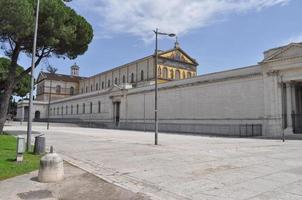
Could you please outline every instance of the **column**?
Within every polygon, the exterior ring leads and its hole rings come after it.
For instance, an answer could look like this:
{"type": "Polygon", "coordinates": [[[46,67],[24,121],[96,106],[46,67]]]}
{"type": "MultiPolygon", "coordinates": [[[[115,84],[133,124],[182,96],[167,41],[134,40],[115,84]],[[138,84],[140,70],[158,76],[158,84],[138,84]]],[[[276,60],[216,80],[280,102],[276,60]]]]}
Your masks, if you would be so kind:
{"type": "Polygon", "coordinates": [[[286,83],[286,106],[287,110],[286,108],[287,114],[287,126],[286,130],[289,132],[292,132],[292,124],[293,126],[292,119],[292,115],[291,117],[292,111],[292,92],[291,83],[287,82],[289,83],[286,83]]]}

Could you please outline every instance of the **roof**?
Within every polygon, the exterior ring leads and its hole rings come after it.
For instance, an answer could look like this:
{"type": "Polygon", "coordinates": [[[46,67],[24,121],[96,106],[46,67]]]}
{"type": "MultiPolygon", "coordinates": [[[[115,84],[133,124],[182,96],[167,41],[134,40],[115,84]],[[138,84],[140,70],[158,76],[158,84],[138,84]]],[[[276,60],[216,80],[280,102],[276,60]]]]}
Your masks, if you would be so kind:
{"type": "Polygon", "coordinates": [[[56,74],[45,72],[41,72],[39,75],[38,80],[41,78],[39,77],[43,77],[43,79],[53,80],[69,82],[78,82],[86,77],[75,76],[62,74],[57,74],[56,72],[56,74]]]}

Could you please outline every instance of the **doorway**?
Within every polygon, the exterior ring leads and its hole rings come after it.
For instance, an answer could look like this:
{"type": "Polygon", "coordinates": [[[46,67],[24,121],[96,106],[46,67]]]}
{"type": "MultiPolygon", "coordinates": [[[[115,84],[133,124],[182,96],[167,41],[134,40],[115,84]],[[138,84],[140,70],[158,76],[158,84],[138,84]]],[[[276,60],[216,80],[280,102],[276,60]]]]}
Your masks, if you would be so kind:
{"type": "Polygon", "coordinates": [[[120,118],[120,102],[115,102],[113,103],[114,111],[114,117],[115,127],[118,127],[119,126],[120,118]]]}
{"type": "Polygon", "coordinates": [[[36,111],[35,113],[35,117],[36,121],[38,119],[40,119],[40,111],[36,111]]]}

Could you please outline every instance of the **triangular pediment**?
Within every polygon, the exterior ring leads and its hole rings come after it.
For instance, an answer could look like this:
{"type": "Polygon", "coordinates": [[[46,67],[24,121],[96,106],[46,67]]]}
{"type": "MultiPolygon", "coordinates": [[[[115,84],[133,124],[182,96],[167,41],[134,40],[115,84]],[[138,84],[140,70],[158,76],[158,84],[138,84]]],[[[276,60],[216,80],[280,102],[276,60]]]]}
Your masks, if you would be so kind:
{"type": "Polygon", "coordinates": [[[302,56],[302,44],[300,43],[293,43],[281,48],[273,53],[269,56],[264,59],[263,62],[271,61],[276,60],[286,59],[290,58],[294,58],[302,56]]]}
{"type": "Polygon", "coordinates": [[[180,48],[176,48],[174,49],[160,53],[159,56],[159,57],[166,58],[177,61],[179,61],[187,63],[194,65],[198,65],[196,61],[193,59],[187,54],[182,50],[180,48]]]}

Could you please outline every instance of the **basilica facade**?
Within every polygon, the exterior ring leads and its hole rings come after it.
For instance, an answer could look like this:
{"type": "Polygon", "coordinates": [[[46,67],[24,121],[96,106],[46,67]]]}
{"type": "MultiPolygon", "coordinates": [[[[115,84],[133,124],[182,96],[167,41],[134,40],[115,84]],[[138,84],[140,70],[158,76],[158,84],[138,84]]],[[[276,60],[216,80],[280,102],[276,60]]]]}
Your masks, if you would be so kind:
{"type": "MultiPolygon", "coordinates": [[[[293,43],[265,51],[263,60],[255,65],[231,70],[197,76],[197,61],[190,56],[176,44],[173,49],[158,52],[159,56],[159,61],[156,67],[153,55],[148,56],[95,75],[90,77],[79,77],[79,67],[75,65],[71,67],[71,75],[53,74],[41,72],[38,78],[37,95],[33,112],[34,120],[44,121],[49,117],[51,121],[74,123],[96,127],[141,130],[149,131],[154,130],[154,89],[155,69],[158,73],[159,85],[158,105],[159,125],[159,131],[166,132],[175,132],[201,134],[240,136],[277,136],[287,134],[302,133],[302,43],[293,43]]],[[[18,105],[18,118],[23,121],[27,115],[27,101],[21,101],[18,105]]]]}

